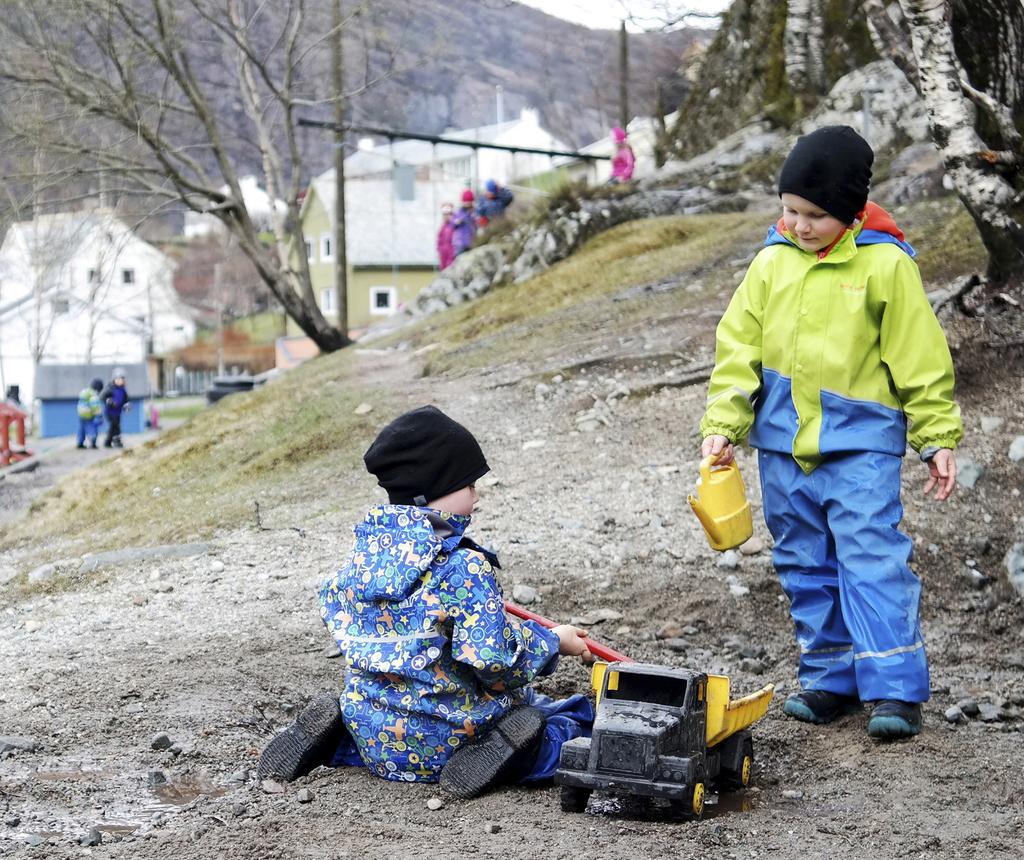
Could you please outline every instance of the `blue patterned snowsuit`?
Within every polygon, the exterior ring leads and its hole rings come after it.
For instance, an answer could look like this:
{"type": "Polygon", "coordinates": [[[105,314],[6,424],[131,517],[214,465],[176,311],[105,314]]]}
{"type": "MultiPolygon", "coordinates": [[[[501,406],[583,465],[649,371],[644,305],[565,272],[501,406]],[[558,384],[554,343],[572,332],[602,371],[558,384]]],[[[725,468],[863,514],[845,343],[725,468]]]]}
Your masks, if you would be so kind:
{"type": "MultiPolygon", "coordinates": [[[[552,673],[558,660],[558,636],[534,622],[507,617],[493,571],[497,558],[462,535],[471,518],[412,506],[384,505],[372,508],[355,530],[355,542],[347,563],[321,585],[320,602],[322,619],[344,653],[347,663],[345,688],[340,700],[344,721],[364,764],[382,778],[404,781],[436,781],[444,764],[458,747],[485,731],[514,706],[532,701],[535,695],[527,686],[536,676],[552,673]]],[[[568,727],[562,719],[560,741],[581,734],[577,721],[568,727]]],[[[589,703],[573,696],[569,709],[589,711],[589,703]]],[[[352,763],[352,757],[339,750],[335,763],[352,763]]]]}

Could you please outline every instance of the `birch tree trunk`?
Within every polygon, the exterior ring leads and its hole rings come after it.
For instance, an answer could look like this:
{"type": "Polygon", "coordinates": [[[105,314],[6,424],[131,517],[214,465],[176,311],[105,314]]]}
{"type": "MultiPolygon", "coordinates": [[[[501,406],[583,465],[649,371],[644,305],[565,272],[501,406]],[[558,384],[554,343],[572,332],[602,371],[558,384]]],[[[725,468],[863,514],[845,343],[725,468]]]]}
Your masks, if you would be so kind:
{"type": "Polygon", "coordinates": [[[784,38],[785,74],[795,94],[820,94],[824,85],[824,21],[822,11],[822,0],[787,0],[787,14],[784,38]]]}
{"type": "MultiPolygon", "coordinates": [[[[1019,133],[1015,130],[1010,106],[1003,104],[986,92],[976,89],[966,79],[955,49],[949,4],[943,0],[901,0],[901,5],[908,22],[923,95],[928,111],[932,136],[959,196],[975,222],[989,255],[988,279],[999,284],[1024,275],[1024,202],[1020,190],[1024,154],[1019,133]],[[988,144],[979,134],[978,104],[982,106],[1001,139],[998,146],[988,144]]],[[[990,52],[995,58],[1010,47],[993,42],[990,52]]],[[[993,67],[1014,67],[1014,58],[1009,58],[1004,62],[992,62],[993,67]]],[[[992,6],[982,0],[974,0],[974,6],[992,6]]]]}

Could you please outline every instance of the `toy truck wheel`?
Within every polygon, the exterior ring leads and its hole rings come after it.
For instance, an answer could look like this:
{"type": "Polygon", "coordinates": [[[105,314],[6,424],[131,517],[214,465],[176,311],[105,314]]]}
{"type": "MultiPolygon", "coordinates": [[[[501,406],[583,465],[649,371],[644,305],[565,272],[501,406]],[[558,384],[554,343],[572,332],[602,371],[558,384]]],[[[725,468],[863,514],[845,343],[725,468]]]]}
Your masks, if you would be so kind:
{"type": "Polygon", "coordinates": [[[703,774],[699,774],[687,798],[679,800],[670,801],[669,808],[674,815],[684,819],[693,820],[701,818],[704,810],[706,788],[703,774]]]}
{"type": "Polygon", "coordinates": [[[585,810],[591,794],[591,790],[574,786],[562,785],[560,799],[562,811],[582,814],[585,810]]]}
{"type": "Polygon", "coordinates": [[[753,745],[749,738],[743,742],[740,754],[738,768],[723,770],[718,781],[719,787],[725,790],[739,790],[749,785],[752,773],[753,757],[753,745]]]}

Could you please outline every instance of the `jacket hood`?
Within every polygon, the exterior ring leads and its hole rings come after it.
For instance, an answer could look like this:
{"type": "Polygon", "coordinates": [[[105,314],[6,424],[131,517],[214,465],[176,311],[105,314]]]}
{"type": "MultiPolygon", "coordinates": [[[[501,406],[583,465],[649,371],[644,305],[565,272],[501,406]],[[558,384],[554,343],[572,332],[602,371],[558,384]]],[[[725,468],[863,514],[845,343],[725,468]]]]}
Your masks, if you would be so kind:
{"type": "Polygon", "coordinates": [[[416,588],[439,554],[452,551],[460,543],[472,517],[435,511],[429,508],[403,505],[380,505],[369,510],[364,521],[355,527],[355,542],[351,556],[351,574],[349,578],[354,598],[361,601],[401,601],[416,588]]]}
{"type": "MultiPolygon", "coordinates": [[[[857,246],[876,244],[895,244],[912,258],[916,257],[916,252],[912,246],[905,241],[905,235],[888,212],[879,205],[869,201],[858,219],[857,224],[852,230],[844,231],[831,247],[838,245],[845,237],[846,232],[852,232],[854,241],[857,246]]],[[[784,218],[780,217],[776,224],[770,227],[764,245],[769,246],[779,244],[788,244],[800,248],[794,236],[785,229],[784,218]]]]}

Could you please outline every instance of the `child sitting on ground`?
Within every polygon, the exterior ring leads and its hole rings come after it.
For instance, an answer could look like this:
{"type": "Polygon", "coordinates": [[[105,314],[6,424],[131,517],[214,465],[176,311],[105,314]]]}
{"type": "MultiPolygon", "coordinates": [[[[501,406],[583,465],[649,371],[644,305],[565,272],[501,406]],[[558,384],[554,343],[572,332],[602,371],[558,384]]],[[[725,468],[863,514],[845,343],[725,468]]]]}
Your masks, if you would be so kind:
{"type": "Polygon", "coordinates": [[[397,781],[440,781],[443,788],[458,797],[472,797],[498,785],[547,779],[556,770],[561,743],[589,732],[594,716],[588,700],[578,694],[556,703],[527,686],[536,677],[553,673],[560,653],[591,661],[581,630],[565,624],[549,630],[536,623],[507,616],[495,577],[497,558],[464,535],[478,498],[474,483],[490,469],[472,433],[431,405],[401,416],[382,430],[363,460],[389,495],[389,504],[373,507],[355,530],[355,543],[345,564],[320,587],[322,619],[340,646],[348,666],[341,700],[329,695],[314,700],[299,716],[295,725],[273,739],[261,757],[260,774],[293,779],[320,764],[364,764],[380,777],[397,781]]]}
{"type": "Polygon", "coordinates": [[[850,127],[832,126],[800,138],[782,168],[778,186],[784,212],[738,288],[717,329],[717,355],[702,427],[702,453],[725,465],[733,460],[733,446],[748,436],[758,455],[765,520],[775,542],[773,560],[789,602],[800,648],[800,692],[786,699],[784,713],[800,720],[825,724],[867,702],[874,702],[866,731],[876,739],[915,736],[921,729],[921,703],[929,698],[929,674],[919,622],[920,581],[908,565],[913,542],[901,532],[900,471],[908,440],[931,471],[924,492],[944,501],[955,488],[956,464],[953,450],[963,435],[959,410],[953,399],[954,373],[946,340],[925,295],[913,252],[889,214],[867,200],[873,153],[869,145],[850,127]]]}

